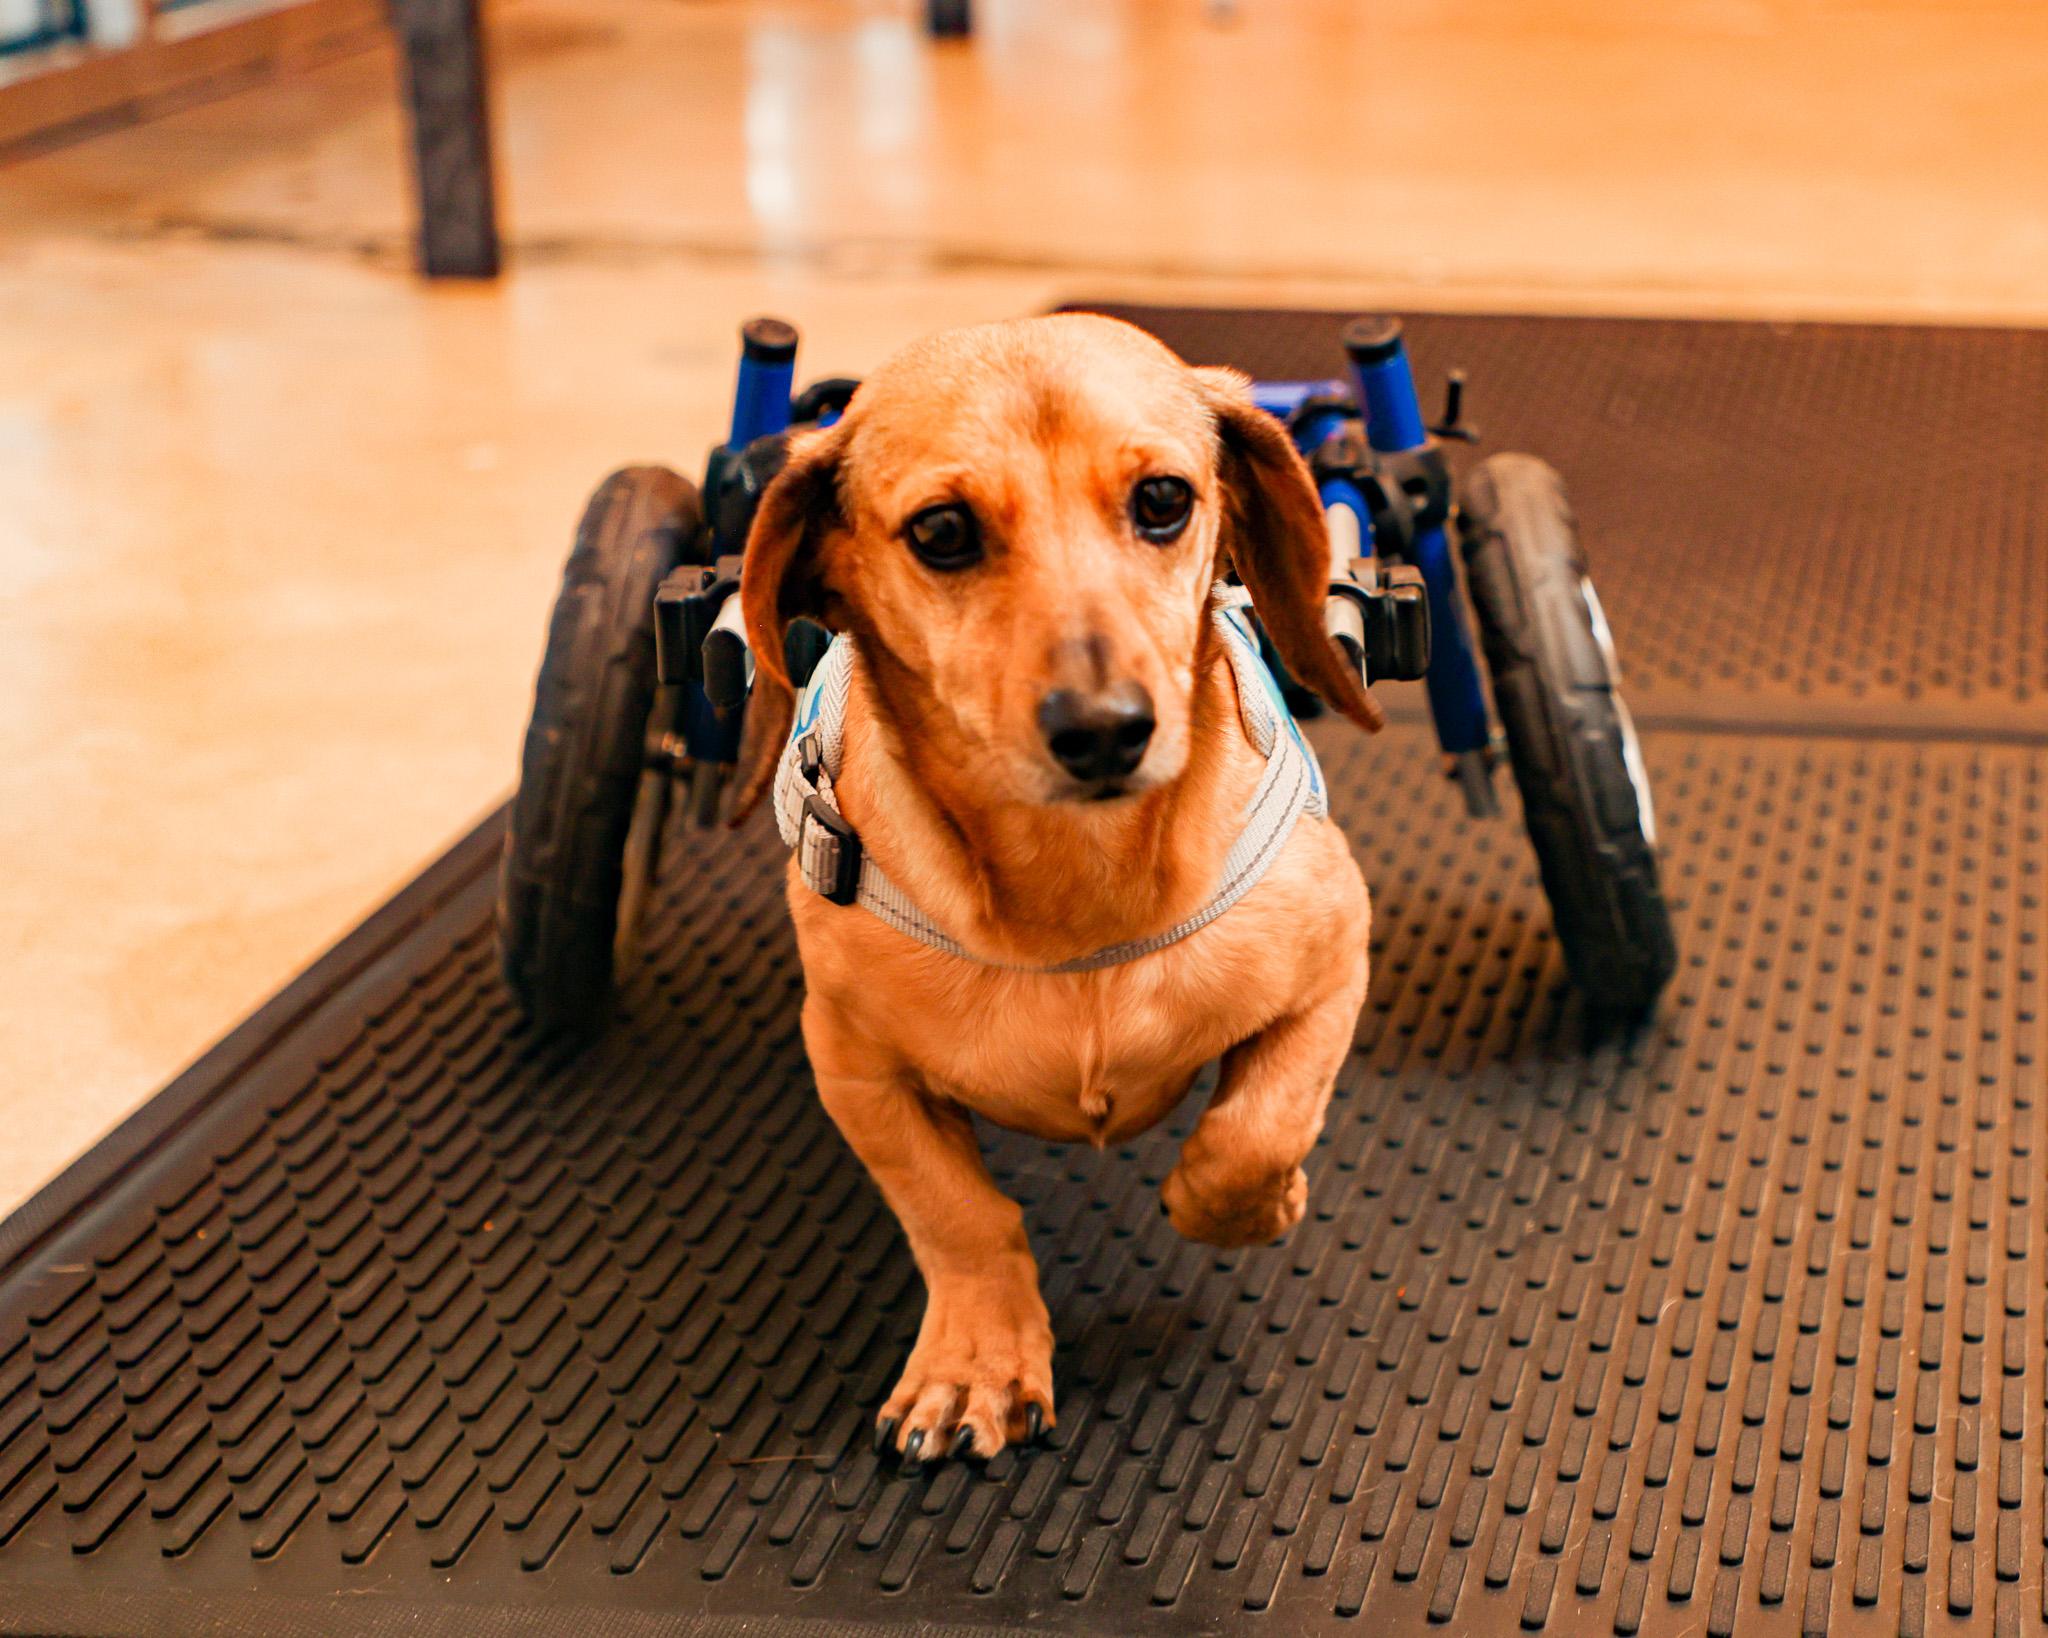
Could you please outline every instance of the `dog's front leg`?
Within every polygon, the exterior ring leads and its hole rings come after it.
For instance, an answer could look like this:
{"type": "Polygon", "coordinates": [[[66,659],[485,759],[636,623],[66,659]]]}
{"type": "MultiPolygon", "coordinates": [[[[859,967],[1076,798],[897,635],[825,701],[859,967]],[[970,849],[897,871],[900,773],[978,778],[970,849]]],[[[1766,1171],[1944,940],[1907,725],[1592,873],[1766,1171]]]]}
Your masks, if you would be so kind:
{"type": "Polygon", "coordinates": [[[1349,1050],[1366,988],[1367,963],[1362,948],[1354,961],[1343,966],[1332,989],[1231,1049],[1223,1058],[1218,1089],[1183,1146],[1179,1162],[1162,1187],[1162,1203],[1176,1231],[1191,1239],[1228,1248],[1269,1242],[1289,1232],[1303,1216],[1308,1186],[1302,1164],[1319,1135],[1335,1078],[1349,1050]]]}
{"type": "Polygon", "coordinates": [[[984,1166],[970,1120],[960,1108],[925,1096],[909,1067],[844,1024],[831,1007],[813,997],[803,1009],[804,1032],[822,1102],[846,1140],[869,1170],[904,1230],[928,1292],[925,1314],[905,1370],[877,1417],[877,1449],[893,1443],[910,1462],[940,1455],[987,1457],[1053,1423],[1052,1335],[1019,1207],[996,1188],[984,1166]]]}

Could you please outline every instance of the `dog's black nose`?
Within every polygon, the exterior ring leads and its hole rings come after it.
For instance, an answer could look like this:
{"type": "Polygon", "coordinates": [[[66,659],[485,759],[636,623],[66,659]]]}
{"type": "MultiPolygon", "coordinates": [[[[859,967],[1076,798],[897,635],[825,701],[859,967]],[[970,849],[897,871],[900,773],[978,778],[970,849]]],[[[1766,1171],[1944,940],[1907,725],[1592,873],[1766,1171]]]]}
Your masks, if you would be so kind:
{"type": "Polygon", "coordinates": [[[1149,692],[1136,681],[1123,681],[1101,691],[1087,692],[1062,688],[1047,693],[1038,708],[1038,720],[1051,754],[1076,779],[1092,782],[1121,778],[1134,771],[1144,756],[1156,724],[1149,692]]]}

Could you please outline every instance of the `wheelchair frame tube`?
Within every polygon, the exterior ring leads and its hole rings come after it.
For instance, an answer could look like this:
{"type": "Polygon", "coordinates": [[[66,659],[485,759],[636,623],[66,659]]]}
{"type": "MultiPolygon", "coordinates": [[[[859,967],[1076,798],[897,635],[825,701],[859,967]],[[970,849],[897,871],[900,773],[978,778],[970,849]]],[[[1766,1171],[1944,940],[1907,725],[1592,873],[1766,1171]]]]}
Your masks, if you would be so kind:
{"type": "Polygon", "coordinates": [[[1417,535],[1412,558],[1424,581],[1431,619],[1431,658],[1425,681],[1439,743],[1444,752],[1455,754],[1483,749],[1491,742],[1492,726],[1464,612],[1457,575],[1444,528],[1437,525],[1417,535]]]}
{"type": "Polygon", "coordinates": [[[757,438],[786,431],[789,425],[798,336],[794,327],[776,319],[756,318],[742,327],[742,352],[736,384],[728,445],[737,451],[757,438]]]}
{"type": "MultiPolygon", "coordinates": [[[[1412,561],[1424,580],[1431,621],[1431,662],[1426,685],[1440,747],[1451,755],[1480,750],[1490,743],[1492,727],[1449,543],[1442,524],[1418,531],[1412,550],[1412,561]]],[[[1362,320],[1345,331],[1345,342],[1371,448],[1385,454],[1404,454],[1427,447],[1429,439],[1398,320],[1362,320]]]]}
{"type": "MultiPolygon", "coordinates": [[[[1340,507],[1350,512],[1355,521],[1357,536],[1357,558],[1373,558],[1375,549],[1370,510],[1362,492],[1347,478],[1333,477],[1324,479],[1318,486],[1325,514],[1340,507]]],[[[1349,569],[1349,563],[1339,563],[1333,546],[1331,564],[1333,576],[1349,569]]]]}
{"type": "Polygon", "coordinates": [[[1350,385],[1341,379],[1254,382],[1251,396],[1257,406],[1284,422],[1289,420],[1310,397],[1336,397],[1350,393],[1350,385]]]}
{"type": "MultiPolygon", "coordinates": [[[[786,322],[765,317],[749,320],[741,329],[741,354],[736,380],[727,449],[737,452],[756,439],[785,431],[790,425],[798,331],[786,322]]],[[[737,762],[743,726],[745,701],[717,710],[702,680],[681,685],[680,729],[692,759],[729,764],[737,762]]],[[[740,600],[733,594],[720,611],[718,626],[744,643],[744,633],[736,626],[740,600]]],[[[745,655],[740,666],[750,682],[752,655],[745,655]]]]}
{"type": "Polygon", "coordinates": [[[1364,414],[1367,440],[1372,448],[1383,453],[1402,453],[1425,447],[1428,438],[1403,341],[1397,325],[1389,319],[1390,336],[1376,336],[1368,343],[1354,345],[1350,331],[1345,339],[1351,350],[1351,366],[1358,398],[1364,414]]]}

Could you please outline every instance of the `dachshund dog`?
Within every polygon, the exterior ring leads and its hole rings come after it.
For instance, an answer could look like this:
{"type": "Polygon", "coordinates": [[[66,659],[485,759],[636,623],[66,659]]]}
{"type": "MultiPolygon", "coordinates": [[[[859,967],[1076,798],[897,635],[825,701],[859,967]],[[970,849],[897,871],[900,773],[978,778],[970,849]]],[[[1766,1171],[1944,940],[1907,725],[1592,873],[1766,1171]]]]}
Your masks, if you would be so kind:
{"type": "Polygon", "coordinates": [[[876,1443],[912,1464],[941,1455],[987,1457],[1055,1422],[1050,1327],[1021,1213],[984,1169],[972,1116],[1047,1139],[1111,1145],[1151,1127],[1176,1107],[1205,1063],[1221,1058],[1220,1082],[1162,1188],[1162,1208],[1181,1235],[1225,1248],[1275,1240],[1303,1217],[1309,1154],[1367,991],[1369,897],[1344,837],[1318,805],[1293,820],[1251,888],[1205,921],[1269,761],[1246,729],[1247,679],[1217,612],[1233,570],[1289,673],[1365,729],[1381,713],[1323,627],[1331,549],[1317,490],[1288,436],[1233,371],[1189,367],[1144,331],[1097,315],[1064,315],[951,331],[904,349],[864,382],[839,422],[798,435],[762,500],[746,548],[739,595],[759,671],[742,760],[740,812],[789,779],[797,703],[783,658],[788,623],[802,615],[835,632],[843,706],[831,801],[904,918],[824,890],[793,858],[788,896],[808,987],[801,1026],[823,1104],[900,1221],[927,1287],[927,1308],[903,1374],[878,1414],[876,1443]]]}

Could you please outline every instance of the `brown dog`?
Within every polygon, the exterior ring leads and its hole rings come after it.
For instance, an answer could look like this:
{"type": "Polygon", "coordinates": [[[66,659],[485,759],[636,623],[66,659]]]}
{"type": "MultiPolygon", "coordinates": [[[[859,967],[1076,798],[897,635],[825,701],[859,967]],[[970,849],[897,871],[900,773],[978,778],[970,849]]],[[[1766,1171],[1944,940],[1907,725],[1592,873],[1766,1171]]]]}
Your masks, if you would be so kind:
{"type": "Polygon", "coordinates": [[[1330,821],[1303,815],[1264,877],[1226,913],[1166,948],[1095,971],[1032,972],[1176,926],[1209,901],[1265,761],[1241,727],[1235,676],[1208,613],[1213,583],[1234,567],[1289,669],[1365,728],[1379,726],[1379,711],[1323,631],[1330,551],[1318,493],[1288,438],[1233,372],[1188,367],[1141,330],[1097,316],[1060,316],[950,332],[903,350],[863,384],[842,422],[800,438],[762,503],[744,556],[743,607],[759,668],[742,807],[764,791],[789,733],[794,701],[780,659],[786,623],[802,614],[854,639],[837,802],[878,867],[969,955],[950,954],[811,890],[792,865],[789,897],[808,985],[801,1025],[824,1105],[899,1217],[929,1291],[923,1326],[878,1427],[908,1457],[992,1453],[1054,1421],[1050,1326],[1020,1213],[984,1170],[970,1115],[1050,1139],[1112,1144],[1150,1127],[1176,1106],[1205,1062],[1222,1058],[1221,1081],[1162,1190],[1164,1209],[1183,1236],[1227,1247],[1273,1240],[1301,1219],[1311,1150],[1367,988],[1368,895],[1343,837],[1330,821]]]}

